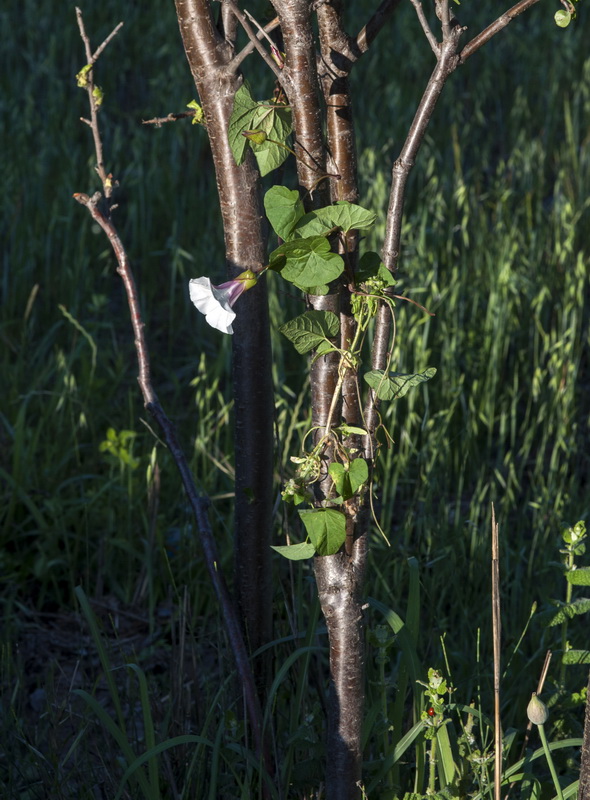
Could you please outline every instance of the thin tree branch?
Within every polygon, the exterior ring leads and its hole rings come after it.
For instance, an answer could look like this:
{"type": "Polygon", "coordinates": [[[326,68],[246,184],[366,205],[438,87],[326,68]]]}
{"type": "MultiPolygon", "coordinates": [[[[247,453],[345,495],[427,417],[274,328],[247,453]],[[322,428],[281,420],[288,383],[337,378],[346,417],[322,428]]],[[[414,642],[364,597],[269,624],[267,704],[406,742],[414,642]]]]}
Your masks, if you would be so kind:
{"type": "Polygon", "coordinates": [[[426,37],[434,53],[438,59],[440,52],[440,46],[430,27],[429,23],[424,12],[422,4],[420,0],[411,0],[412,3],[415,9],[419,20],[426,37]]]}
{"type": "MultiPolygon", "coordinates": [[[[92,217],[105,233],[113,249],[118,264],[117,271],[123,281],[128,302],[139,368],[138,381],[146,408],[160,425],[166,442],[178,469],[198,527],[208,572],[221,608],[245,700],[246,707],[257,751],[261,754],[270,773],[271,760],[266,751],[262,728],[262,713],[241,625],[222,573],[219,568],[220,559],[207,514],[208,500],[199,496],[188,462],[178,442],[174,427],[162,408],[151,382],[149,353],[144,333],[145,324],[142,317],[136,285],[128,255],[111,218],[108,198],[113,185],[112,176],[102,176],[106,202],[99,191],[91,197],[82,193],[74,193],[74,198],[87,209],[92,217]]],[[[92,116],[92,123],[97,159],[102,162],[102,143],[98,125],[96,104],[92,92],[92,80],[87,86],[92,116]]],[[[76,9],[80,32],[88,55],[90,51],[90,43],[85,31],[81,11],[76,9]]],[[[106,45],[106,39],[96,52],[100,54],[106,45]]],[[[109,36],[112,38],[120,26],[109,36]]]]}
{"type": "Polygon", "coordinates": [[[76,14],[81,36],[85,46],[86,55],[88,64],[94,64],[104,50],[119,31],[123,27],[124,23],[120,22],[106,38],[92,55],[92,53],[89,39],[84,28],[82,12],[80,8],[76,6],[76,14]]]}
{"type": "Polygon", "coordinates": [[[85,30],[82,12],[80,8],[76,7],[76,15],[81,37],[84,44],[87,65],[92,65],[85,76],[86,82],[85,86],[89,101],[91,116],[91,121],[82,119],[92,130],[94,145],[97,161],[96,170],[103,186],[103,190],[106,198],[110,199],[114,186],[112,179],[107,173],[104,165],[103,148],[98,123],[98,115],[99,105],[95,91],[93,65],[109,43],[123,26],[122,22],[118,24],[97,49],[93,55],[89,38],[85,30]]]}
{"type": "MultiPolygon", "coordinates": [[[[252,45],[259,53],[267,65],[273,72],[278,80],[284,88],[284,77],[282,71],[277,64],[265,49],[251,25],[246,16],[233,0],[221,0],[225,5],[229,7],[242,26],[248,37],[252,45]]],[[[243,59],[240,53],[230,61],[228,67],[233,70],[236,70],[243,59]]]]}
{"type": "Polygon", "coordinates": [[[442,44],[439,60],[431,76],[421,100],[399,157],[394,164],[392,172],[392,182],[384,243],[382,254],[384,263],[393,273],[396,269],[399,252],[403,208],[406,184],[437,102],[446,82],[459,63],[456,53],[463,29],[457,26],[451,28],[450,38],[442,44]]]}
{"type": "Polygon", "coordinates": [[[354,44],[359,56],[367,52],[376,37],[400,4],[402,0],[383,0],[375,12],[366,24],[357,35],[354,40],[354,44]]]}
{"type": "Polygon", "coordinates": [[[149,125],[153,125],[158,128],[164,124],[170,122],[174,122],[186,118],[194,117],[196,112],[192,111],[175,113],[170,113],[165,117],[159,117],[148,120],[142,120],[142,124],[149,125]]]}
{"type": "Polygon", "coordinates": [[[484,30],[465,45],[459,55],[460,62],[464,62],[479,49],[498,33],[506,27],[511,21],[537,3],[540,0],[522,0],[503,14],[493,23],[484,30]]]}
{"type": "Polygon", "coordinates": [[[162,408],[151,383],[149,355],[144,333],[144,326],[134,277],[126,250],[112,221],[101,209],[102,194],[97,192],[91,197],[82,193],[74,193],[74,199],[87,208],[92,217],[104,231],[113,249],[118,264],[117,271],[124,283],[135,340],[135,346],[139,367],[138,381],[146,408],[159,424],[171,454],[177,467],[197,524],[204,553],[206,566],[222,611],[241,683],[257,749],[263,753],[262,716],[241,627],[223,575],[219,568],[220,559],[207,514],[208,500],[199,496],[191,471],[183,451],[179,444],[174,427],[162,408]]]}
{"type": "MultiPolygon", "coordinates": [[[[244,46],[240,52],[235,55],[231,62],[230,67],[233,69],[237,69],[245,59],[248,56],[257,48],[253,40],[249,40],[249,42],[244,46]]],[[[276,16],[272,21],[265,26],[260,28],[256,34],[256,40],[261,40],[266,37],[270,40],[269,33],[276,29],[279,25],[279,20],[276,16]]]]}
{"type": "Polygon", "coordinates": [[[450,23],[449,0],[437,0],[437,7],[439,11],[442,24],[442,31],[443,41],[447,41],[450,36],[450,23]]]}

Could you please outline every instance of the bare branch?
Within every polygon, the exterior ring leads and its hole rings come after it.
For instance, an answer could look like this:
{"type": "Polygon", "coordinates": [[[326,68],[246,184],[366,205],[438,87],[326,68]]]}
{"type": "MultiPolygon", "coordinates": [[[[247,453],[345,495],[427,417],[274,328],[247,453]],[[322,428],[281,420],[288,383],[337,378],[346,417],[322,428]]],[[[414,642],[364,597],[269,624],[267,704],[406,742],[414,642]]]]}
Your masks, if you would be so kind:
{"type": "MultiPolygon", "coordinates": [[[[267,38],[269,42],[273,43],[268,34],[274,30],[279,26],[279,19],[276,17],[264,27],[260,27],[254,19],[248,12],[244,12],[251,21],[259,28],[258,33],[256,33],[256,39],[260,40],[263,38],[267,38]]],[[[256,47],[253,41],[251,39],[231,61],[231,68],[236,69],[244,61],[247,56],[251,54],[256,47]]]]}
{"type": "Polygon", "coordinates": [[[378,8],[363,28],[359,32],[354,40],[355,47],[358,51],[359,56],[363,54],[367,51],[378,34],[400,4],[402,0],[383,0],[378,8]]]}
{"type": "Polygon", "coordinates": [[[514,19],[539,1],[540,0],[522,0],[503,14],[493,23],[475,37],[464,47],[459,55],[460,62],[463,62],[509,24],[514,19]]]}
{"type": "Polygon", "coordinates": [[[431,29],[425,14],[420,0],[411,0],[412,3],[415,9],[419,20],[426,37],[434,53],[438,59],[440,52],[440,46],[436,38],[431,29]]]}
{"type": "Polygon", "coordinates": [[[149,125],[153,125],[156,127],[160,127],[165,123],[177,121],[181,119],[193,117],[195,116],[195,111],[187,111],[189,112],[170,113],[165,117],[153,118],[149,120],[142,120],[142,124],[149,125]]]}
{"type": "Polygon", "coordinates": [[[450,23],[449,0],[439,0],[437,6],[439,9],[442,25],[442,29],[443,41],[448,41],[450,37],[450,23]]]}
{"type": "Polygon", "coordinates": [[[123,22],[120,22],[107,37],[103,42],[97,49],[91,58],[91,63],[95,63],[101,54],[110,42],[117,34],[124,24],[123,22]]]}
{"type": "MultiPolygon", "coordinates": [[[[254,30],[250,24],[246,16],[233,0],[222,0],[222,2],[228,6],[239,21],[249,38],[252,45],[259,53],[267,65],[273,72],[281,84],[284,85],[284,77],[282,71],[263,46],[254,30]]],[[[229,64],[230,69],[236,70],[243,59],[240,52],[229,64]]]]}
{"type": "MultiPolygon", "coordinates": [[[[138,381],[146,409],[160,425],[167,445],[178,469],[198,527],[208,572],[221,607],[241,684],[257,750],[263,757],[266,763],[270,765],[270,758],[265,751],[262,728],[262,714],[240,621],[223,575],[219,568],[220,559],[207,514],[208,499],[200,497],[185,455],[178,441],[174,427],[164,411],[152,386],[149,353],[144,332],[145,324],[143,320],[135,281],[128,255],[111,218],[108,200],[113,184],[112,176],[101,175],[105,189],[106,202],[99,191],[91,197],[82,193],[74,193],[74,199],[87,208],[94,221],[102,228],[112,246],[117,262],[117,271],[124,284],[129,308],[139,369],[138,381]]],[[[102,158],[102,144],[97,119],[97,107],[92,91],[94,86],[90,69],[87,74],[89,81],[87,87],[92,117],[91,127],[94,135],[96,155],[103,173],[102,158]]],[[[76,10],[81,35],[88,56],[90,52],[90,41],[85,31],[81,10],[76,10]]],[[[96,59],[108,42],[107,39],[95,53],[96,59]]],[[[109,41],[116,34],[119,26],[110,34],[109,41]]]]}
{"type": "Polygon", "coordinates": [[[456,26],[451,28],[451,38],[442,44],[439,60],[432,74],[421,100],[399,157],[393,165],[392,180],[386,230],[382,254],[384,264],[394,273],[396,269],[399,252],[403,208],[407,179],[412,168],[437,102],[446,82],[459,63],[456,53],[462,28],[456,26]]]}
{"type": "Polygon", "coordinates": [[[117,34],[124,24],[123,22],[118,23],[111,33],[106,38],[93,54],[92,53],[89,39],[85,31],[83,21],[82,12],[80,8],[76,6],[76,14],[82,40],[84,42],[88,64],[94,64],[110,42],[117,34]]]}

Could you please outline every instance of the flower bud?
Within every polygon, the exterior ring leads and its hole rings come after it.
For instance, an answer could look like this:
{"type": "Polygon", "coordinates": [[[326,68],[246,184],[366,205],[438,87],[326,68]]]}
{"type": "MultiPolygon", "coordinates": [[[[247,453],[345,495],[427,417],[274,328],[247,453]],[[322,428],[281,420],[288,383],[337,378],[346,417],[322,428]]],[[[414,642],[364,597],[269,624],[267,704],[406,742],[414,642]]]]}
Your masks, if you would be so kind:
{"type": "Polygon", "coordinates": [[[530,721],[531,722],[536,725],[543,725],[547,720],[549,716],[549,712],[544,702],[534,693],[533,693],[527,708],[527,714],[530,721]]]}

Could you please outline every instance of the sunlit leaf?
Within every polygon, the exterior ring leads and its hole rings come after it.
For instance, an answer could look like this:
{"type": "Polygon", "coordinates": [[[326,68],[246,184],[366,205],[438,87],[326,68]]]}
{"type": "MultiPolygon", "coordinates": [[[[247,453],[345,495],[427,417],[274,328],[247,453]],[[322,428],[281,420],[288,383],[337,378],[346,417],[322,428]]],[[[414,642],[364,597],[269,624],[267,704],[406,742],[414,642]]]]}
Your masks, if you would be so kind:
{"type": "Polygon", "coordinates": [[[556,610],[539,615],[540,620],[544,622],[547,626],[552,627],[563,623],[574,618],[575,616],[587,613],[590,609],[590,598],[579,598],[571,603],[559,606],[556,610]]]}
{"type": "Polygon", "coordinates": [[[568,665],[590,664],[590,651],[586,650],[576,650],[572,649],[562,654],[561,660],[563,664],[568,665]]]}
{"type": "Polygon", "coordinates": [[[328,348],[332,346],[324,340],[332,338],[338,333],[340,325],[337,315],[329,311],[321,311],[311,310],[286,323],[278,329],[290,340],[299,353],[304,354],[325,343],[328,348]]]}
{"type": "Polygon", "coordinates": [[[284,240],[288,241],[297,222],[304,214],[304,207],[298,192],[281,186],[273,186],[265,193],[264,202],[266,214],[276,234],[284,240]]]}
{"type": "Polygon", "coordinates": [[[256,139],[250,139],[250,143],[258,164],[261,176],[264,176],[281,165],[289,155],[289,150],[284,146],[292,130],[290,109],[272,104],[258,104],[254,113],[253,122],[258,135],[256,139]]]}
{"type": "Polygon", "coordinates": [[[376,218],[376,214],[358,205],[352,204],[345,201],[341,201],[336,204],[315,210],[305,215],[297,224],[295,232],[300,237],[318,236],[326,233],[333,229],[339,229],[346,232],[352,229],[365,230],[372,226],[376,218]]]}
{"type": "Polygon", "coordinates": [[[336,491],[345,501],[354,496],[359,489],[365,484],[368,479],[368,466],[366,461],[360,457],[347,464],[334,462],[329,465],[328,471],[335,485],[336,491]]]}
{"type": "Polygon", "coordinates": [[[307,559],[315,555],[316,550],[313,544],[306,542],[297,544],[284,546],[272,546],[272,549],[281,555],[291,560],[297,561],[307,559]]]}
{"type": "Polygon", "coordinates": [[[403,397],[410,389],[422,383],[431,379],[437,372],[436,368],[430,367],[421,373],[409,374],[405,374],[392,372],[387,375],[381,370],[376,370],[366,373],[364,376],[365,381],[374,389],[379,399],[384,400],[390,400],[403,397]]]}
{"type": "Polygon", "coordinates": [[[584,586],[590,586],[590,567],[584,567],[569,571],[566,574],[566,579],[570,584],[584,586]]]}
{"type": "Polygon", "coordinates": [[[228,141],[237,165],[241,165],[243,163],[248,145],[248,141],[242,134],[243,131],[255,128],[254,121],[257,107],[257,103],[252,97],[248,82],[245,81],[243,85],[239,88],[234,97],[234,103],[228,129],[228,141]]]}
{"type": "Polygon", "coordinates": [[[306,529],[308,535],[315,548],[317,555],[323,556],[336,554],[346,539],[346,522],[344,514],[333,509],[315,509],[298,512],[306,529]]]}
{"type": "Polygon", "coordinates": [[[270,267],[278,268],[272,264],[281,264],[280,269],[282,277],[300,288],[305,290],[329,283],[340,276],[344,268],[344,261],[340,256],[332,252],[328,241],[323,235],[306,239],[295,239],[282,245],[270,255],[270,267]]]}

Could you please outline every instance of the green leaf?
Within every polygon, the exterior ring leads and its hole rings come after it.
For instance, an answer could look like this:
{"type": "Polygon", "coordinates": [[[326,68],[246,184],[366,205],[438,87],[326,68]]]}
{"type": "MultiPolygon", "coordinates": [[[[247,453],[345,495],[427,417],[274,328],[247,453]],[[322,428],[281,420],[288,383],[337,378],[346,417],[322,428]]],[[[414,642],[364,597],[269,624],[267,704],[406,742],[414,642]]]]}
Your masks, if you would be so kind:
{"type": "Polygon", "coordinates": [[[298,192],[281,186],[273,186],[265,193],[264,204],[266,213],[275,233],[286,242],[292,237],[292,232],[299,219],[304,215],[304,207],[298,192]]]}
{"type": "Polygon", "coordinates": [[[204,122],[204,112],[202,108],[197,101],[193,100],[187,104],[187,108],[194,110],[195,113],[191,124],[198,124],[204,122]]]}
{"type": "Polygon", "coordinates": [[[366,373],[364,376],[365,381],[374,389],[379,399],[384,400],[390,400],[403,397],[411,388],[431,379],[437,372],[436,368],[430,367],[421,373],[411,374],[406,374],[391,372],[387,377],[383,370],[376,370],[366,373]]]}
{"type": "Polygon", "coordinates": [[[81,88],[86,88],[88,85],[88,74],[92,68],[93,64],[86,64],[76,75],[77,86],[81,88]]]}
{"type": "Polygon", "coordinates": [[[250,139],[250,144],[256,158],[261,175],[264,176],[281,165],[286,160],[290,153],[285,145],[292,129],[290,109],[272,104],[271,103],[257,105],[253,121],[258,135],[256,139],[250,139]]]}
{"type": "Polygon", "coordinates": [[[379,279],[387,286],[391,286],[395,285],[395,281],[391,272],[383,264],[379,255],[372,251],[366,251],[360,259],[355,277],[357,284],[365,282],[371,279],[379,279]]]}
{"type": "Polygon", "coordinates": [[[352,204],[346,201],[341,201],[333,205],[315,210],[305,215],[298,223],[295,230],[296,234],[303,238],[325,234],[336,228],[340,229],[346,232],[352,229],[367,230],[373,225],[376,218],[376,214],[358,205],[352,204]]]}
{"type": "Polygon", "coordinates": [[[297,561],[306,559],[314,556],[316,551],[316,550],[313,544],[306,542],[288,546],[271,546],[277,553],[291,560],[297,561]]]}
{"type": "Polygon", "coordinates": [[[265,175],[282,164],[289,155],[289,150],[284,146],[292,130],[291,113],[290,108],[276,104],[272,101],[257,102],[252,96],[249,84],[245,81],[235,95],[233,108],[228,129],[228,141],[237,164],[241,165],[244,161],[247,147],[250,145],[256,157],[261,175],[265,175]],[[245,132],[251,136],[244,136],[245,132]]]}
{"type": "Polygon", "coordinates": [[[367,436],[368,434],[366,430],[362,428],[356,426],[352,426],[345,423],[341,423],[335,430],[336,430],[342,434],[342,436],[349,436],[354,435],[367,436]]]}
{"type": "Polygon", "coordinates": [[[561,660],[563,664],[567,665],[590,664],[590,651],[586,650],[573,650],[573,649],[563,653],[561,660]]]}
{"type": "Polygon", "coordinates": [[[301,315],[281,326],[278,330],[289,339],[300,354],[306,353],[322,344],[326,344],[325,340],[334,337],[338,333],[340,325],[337,315],[329,311],[325,312],[313,310],[301,315]]]}
{"type": "Polygon", "coordinates": [[[586,586],[590,586],[590,567],[585,567],[566,572],[566,579],[570,584],[577,585],[586,586]]]}
{"type": "Polygon", "coordinates": [[[234,103],[228,129],[228,141],[237,165],[241,165],[245,159],[245,155],[248,145],[248,141],[242,134],[243,131],[257,127],[254,123],[255,116],[258,105],[252,97],[248,82],[245,81],[243,85],[239,88],[234,97],[234,103]]]}
{"type": "Polygon", "coordinates": [[[328,470],[331,477],[334,482],[337,493],[347,500],[354,496],[368,479],[368,466],[366,461],[360,457],[347,464],[343,464],[336,462],[330,464],[328,470]]]}
{"type": "MultiPolygon", "coordinates": [[[[568,604],[564,604],[555,611],[548,615],[548,619],[546,623],[549,627],[555,626],[574,618],[576,616],[590,611],[590,598],[580,598],[568,604]]],[[[544,613],[542,616],[545,617],[544,613]]]]}
{"type": "Polygon", "coordinates": [[[346,522],[344,514],[333,509],[316,509],[298,512],[306,529],[308,535],[318,555],[323,556],[336,554],[346,539],[346,522]]]}
{"type": "Polygon", "coordinates": [[[322,236],[303,239],[298,239],[284,243],[270,255],[270,268],[279,269],[283,278],[300,288],[306,290],[331,282],[340,276],[344,269],[344,260],[338,255],[331,252],[328,240],[322,236]],[[284,258],[284,265],[279,267],[284,258]]]}

